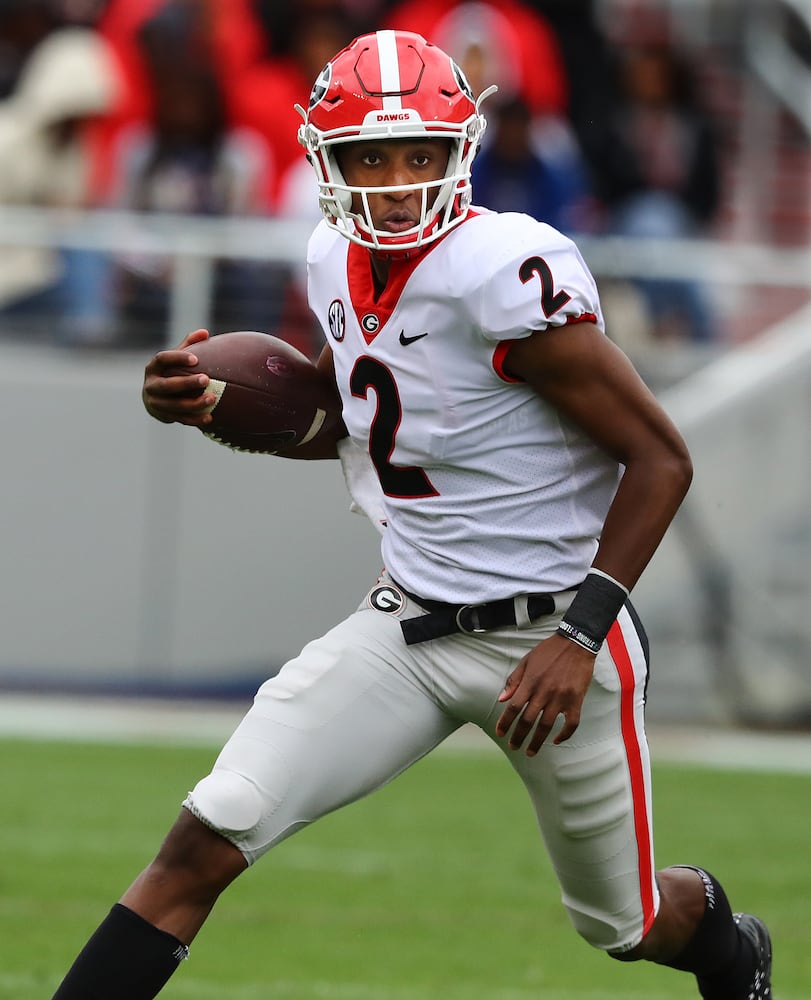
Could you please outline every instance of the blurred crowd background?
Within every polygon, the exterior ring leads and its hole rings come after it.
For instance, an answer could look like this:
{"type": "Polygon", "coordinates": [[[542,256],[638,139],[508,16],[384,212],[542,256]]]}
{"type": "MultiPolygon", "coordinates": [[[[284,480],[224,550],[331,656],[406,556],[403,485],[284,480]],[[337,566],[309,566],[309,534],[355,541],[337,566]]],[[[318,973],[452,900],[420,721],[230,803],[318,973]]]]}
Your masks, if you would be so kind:
{"type": "MultiPolygon", "coordinates": [[[[525,211],[588,243],[589,239],[711,240],[734,246],[749,243],[779,247],[807,245],[811,230],[810,109],[805,122],[788,95],[771,91],[753,67],[747,39],[767,6],[770,32],[792,59],[796,75],[811,79],[811,12],[797,0],[670,2],[661,0],[244,0],[0,0],[0,235],[3,206],[27,206],[64,214],[83,211],[317,222],[316,187],[297,140],[297,102],[306,105],[312,83],[327,60],[358,33],[384,26],[415,30],[442,46],[461,63],[477,93],[495,81],[500,91],[485,107],[490,125],[474,169],[474,202],[494,209],[525,211]]],[[[61,345],[142,350],[166,342],[177,261],[171,250],[127,239],[126,227],[98,242],[3,239],[0,243],[0,336],[61,345]]],[[[720,290],[691,273],[605,275],[604,294],[613,334],[624,346],[688,344],[700,351],[742,341],[809,298],[809,288],[760,287],[757,274],[720,290]]],[[[300,264],[260,250],[241,259],[232,253],[212,262],[205,319],[215,331],[240,328],[271,330],[315,354],[319,344],[304,302],[300,264]]],[[[281,237],[268,227],[267,246],[281,237]]]]}

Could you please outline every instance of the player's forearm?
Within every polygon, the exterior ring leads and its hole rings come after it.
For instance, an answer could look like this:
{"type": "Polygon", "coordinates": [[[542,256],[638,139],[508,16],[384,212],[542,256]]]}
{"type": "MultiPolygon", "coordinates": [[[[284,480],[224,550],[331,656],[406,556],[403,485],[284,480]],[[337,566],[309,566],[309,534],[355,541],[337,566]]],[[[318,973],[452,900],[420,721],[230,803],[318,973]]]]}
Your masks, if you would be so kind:
{"type": "Polygon", "coordinates": [[[648,459],[635,461],[628,464],[606,518],[594,566],[606,573],[631,590],[636,583],[658,547],[687,492],[692,478],[692,465],[688,452],[678,449],[659,456],[655,462],[648,459]]]}

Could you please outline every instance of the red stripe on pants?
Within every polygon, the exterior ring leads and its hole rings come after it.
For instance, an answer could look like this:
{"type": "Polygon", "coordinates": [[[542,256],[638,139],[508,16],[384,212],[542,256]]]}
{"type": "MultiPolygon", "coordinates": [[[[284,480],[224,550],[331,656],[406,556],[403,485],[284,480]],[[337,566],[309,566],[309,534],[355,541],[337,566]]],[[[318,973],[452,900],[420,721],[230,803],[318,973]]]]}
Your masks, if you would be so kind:
{"type": "Polygon", "coordinates": [[[640,891],[643,914],[643,936],[649,931],[656,915],[654,907],[654,876],[650,846],[650,818],[648,814],[645,775],[635,719],[635,701],[637,682],[628,649],[619,622],[615,621],[607,636],[608,647],[618,671],[621,687],[621,729],[630,773],[640,881],[640,891]]]}

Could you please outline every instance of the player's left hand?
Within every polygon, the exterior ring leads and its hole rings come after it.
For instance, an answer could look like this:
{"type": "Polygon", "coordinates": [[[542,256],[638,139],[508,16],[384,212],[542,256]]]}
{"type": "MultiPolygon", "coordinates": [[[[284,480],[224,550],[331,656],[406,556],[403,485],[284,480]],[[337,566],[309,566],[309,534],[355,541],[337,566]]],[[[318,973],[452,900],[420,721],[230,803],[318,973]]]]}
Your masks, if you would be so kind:
{"type": "Polygon", "coordinates": [[[561,635],[553,635],[539,644],[519,662],[508,678],[498,701],[507,703],[496,725],[496,734],[503,738],[514,725],[509,741],[510,749],[520,749],[531,734],[525,750],[526,756],[535,756],[548,737],[558,716],[563,714],[564,724],[553,742],[557,745],[570,738],[579,725],[582,704],[592,678],[595,658],[593,654],[561,635]]]}

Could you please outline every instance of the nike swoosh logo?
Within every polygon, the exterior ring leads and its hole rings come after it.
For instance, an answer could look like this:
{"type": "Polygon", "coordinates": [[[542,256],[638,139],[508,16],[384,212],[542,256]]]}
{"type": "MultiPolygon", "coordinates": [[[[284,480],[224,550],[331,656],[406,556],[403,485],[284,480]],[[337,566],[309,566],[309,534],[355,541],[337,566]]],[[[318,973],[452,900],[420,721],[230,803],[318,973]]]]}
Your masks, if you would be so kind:
{"type": "Polygon", "coordinates": [[[407,346],[427,336],[427,332],[415,336],[407,337],[403,330],[400,331],[399,338],[400,345],[407,346]]]}

